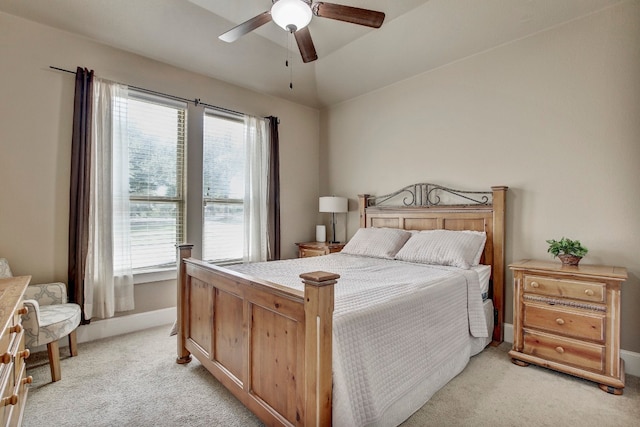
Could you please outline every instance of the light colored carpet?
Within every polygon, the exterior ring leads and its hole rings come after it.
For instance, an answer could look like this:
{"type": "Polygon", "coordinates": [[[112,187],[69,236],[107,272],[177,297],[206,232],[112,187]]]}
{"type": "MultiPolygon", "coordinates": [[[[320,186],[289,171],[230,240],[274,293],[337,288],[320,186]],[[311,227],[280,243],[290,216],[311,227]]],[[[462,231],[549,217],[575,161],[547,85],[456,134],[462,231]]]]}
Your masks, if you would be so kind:
{"type": "MultiPolygon", "coordinates": [[[[175,364],[176,338],[167,336],[171,325],[79,345],[79,355],[71,359],[66,348],[62,348],[62,380],[52,384],[45,353],[34,354],[28,361],[28,373],[34,380],[29,393],[23,425],[27,427],[58,426],[261,426],[260,422],[214,379],[196,360],[186,365],[175,364]]],[[[504,344],[497,348],[489,348],[472,358],[465,370],[437,393],[423,407],[404,423],[403,427],[428,426],[615,426],[620,427],[640,425],[640,379],[628,376],[624,396],[614,396],[602,392],[594,383],[533,366],[523,368],[512,364],[507,354],[509,346],[504,344]]]]}

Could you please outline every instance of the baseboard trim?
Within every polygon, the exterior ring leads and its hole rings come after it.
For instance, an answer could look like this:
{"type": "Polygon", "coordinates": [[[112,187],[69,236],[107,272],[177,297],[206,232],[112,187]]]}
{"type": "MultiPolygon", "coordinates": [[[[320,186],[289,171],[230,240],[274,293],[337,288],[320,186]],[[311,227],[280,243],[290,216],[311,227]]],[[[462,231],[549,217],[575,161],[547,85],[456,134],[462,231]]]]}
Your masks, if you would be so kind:
{"type": "Polygon", "coordinates": [[[509,343],[513,343],[513,326],[512,324],[504,323],[503,326],[504,341],[509,343]]]}
{"type": "MultiPolygon", "coordinates": [[[[640,353],[624,350],[620,349],[621,357],[625,363],[625,373],[633,376],[640,377],[640,353]]],[[[504,341],[511,343],[513,343],[513,324],[504,323],[503,332],[504,330],[504,341]]]]}
{"type": "MultiPolygon", "coordinates": [[[[170,324],[174,322],[177,316],[177,307],[172,307],[163,309],[106,319],[96,320],[87,325],[81,325],[77,330],[77,339],[78,343],[82,343],[138,331],[158,326],[170,324]]],[[[60,347],[68,347],[68,340],[66,337],[58,341],[60,347]]],[[[46,344],[32,349],[33,353],[44,351],[46,350],[46,344]]],[[[167,334],[170,332],[168,328],[167,334]]]]}
{"type": "Polygon", "coordinates": [[[77,337],[79,343],[92,341],[146,329],[171,323],[175,321],[177,315],[177,311],[176,307],[172,307],[163,309],[112,318],[93,321],[87,325],[80,326],[77,331],[77,337]]]}

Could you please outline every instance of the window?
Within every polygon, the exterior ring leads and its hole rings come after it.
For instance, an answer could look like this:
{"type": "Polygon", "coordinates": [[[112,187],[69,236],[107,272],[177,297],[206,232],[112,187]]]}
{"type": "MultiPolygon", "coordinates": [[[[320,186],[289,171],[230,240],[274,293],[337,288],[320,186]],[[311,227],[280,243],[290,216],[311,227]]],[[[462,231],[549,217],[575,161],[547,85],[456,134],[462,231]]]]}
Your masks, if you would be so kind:
{"type": "Polygon", "coordinates": [[[239,262],[243,257],[245,208],[244,203],[246,149],[244,139],[244,122],[242,116],[206,111],[204,119],[203,163],[203,205],[204,209],[203,240],[203,259],[218,263],[239,262]]]}
{"type": "Polygon", "coordinates": [[[134,271],[159,268],[175,265],[175,245],[182,242],[184,230],[184,164],[186,117],[186,105],[167,99],[130,90],[127,107],[127,126],[129,153],[129,185],[131,262],[134,271]]]}

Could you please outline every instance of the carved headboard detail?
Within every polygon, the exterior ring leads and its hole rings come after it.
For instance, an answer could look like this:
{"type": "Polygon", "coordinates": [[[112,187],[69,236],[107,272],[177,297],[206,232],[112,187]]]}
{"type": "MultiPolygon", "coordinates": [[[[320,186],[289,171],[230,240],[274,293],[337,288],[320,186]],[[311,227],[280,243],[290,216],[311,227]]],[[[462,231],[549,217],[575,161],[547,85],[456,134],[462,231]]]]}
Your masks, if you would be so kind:
{"type": "Polygon", "coordinates": [[[368,196],[368,207],[398,206],[397,202],[402,197],[402,205],[406,207],[412,206],[417,207],[442,206],[460,206],[491,205],[493,195],[493,191],[469,191],[452,189],[435,184],[427,183],[418,183],[407,186],[390,194],[378,196],[368,196]],[[392,204],[395,200],[396,204],[392,204]]]}

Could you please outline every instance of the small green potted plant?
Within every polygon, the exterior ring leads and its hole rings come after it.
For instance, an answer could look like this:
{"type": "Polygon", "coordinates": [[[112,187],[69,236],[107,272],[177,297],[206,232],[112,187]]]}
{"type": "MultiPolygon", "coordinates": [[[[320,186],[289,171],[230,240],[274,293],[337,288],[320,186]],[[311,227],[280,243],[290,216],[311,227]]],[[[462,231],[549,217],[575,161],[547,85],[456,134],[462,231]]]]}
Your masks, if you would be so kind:
{"type": "Polygon", "coordinates": [[[559,240],[550,239],[545,241],[549,244],[548,252],[554,256],[560,258],[564,265],[578,265],[579,261],[588,253],[588,249],[581,244],[579,240],[573,240],[563,237],[559,240]]]}

